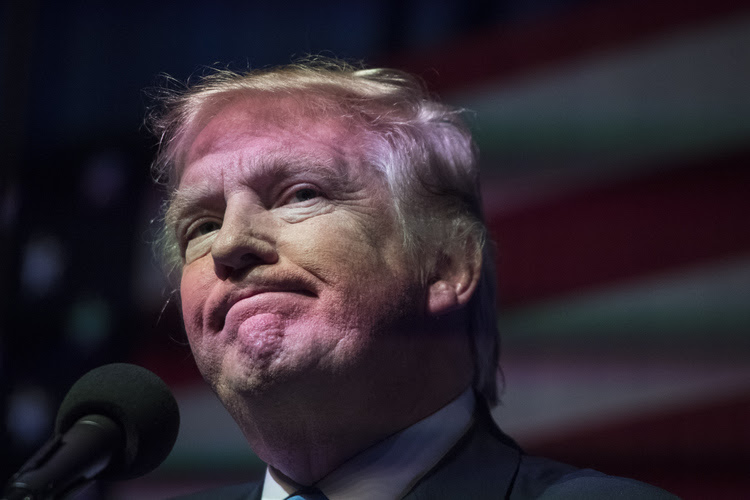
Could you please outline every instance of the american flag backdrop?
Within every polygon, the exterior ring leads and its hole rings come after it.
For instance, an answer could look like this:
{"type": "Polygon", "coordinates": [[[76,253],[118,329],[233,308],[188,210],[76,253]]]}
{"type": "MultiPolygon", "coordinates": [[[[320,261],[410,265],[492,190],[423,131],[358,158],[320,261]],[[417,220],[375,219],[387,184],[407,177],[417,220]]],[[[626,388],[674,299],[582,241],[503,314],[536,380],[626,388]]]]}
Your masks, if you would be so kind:
{"type": "Polygon", "coordinates": [[[423,73],[451,100],[476,113],[473,122],[482,156],[486,213],[498,250],[498,276],[506,392],[495,419],[531,451],[655,483],[688,498],[741,498],[748,493],[750,470],[750,206],[750,12],[747,2],[634,2],[601,2],[572,10],[558,17],[489,32],[404,62],[407,67],[433,67],[436,71],[423,73]]]}

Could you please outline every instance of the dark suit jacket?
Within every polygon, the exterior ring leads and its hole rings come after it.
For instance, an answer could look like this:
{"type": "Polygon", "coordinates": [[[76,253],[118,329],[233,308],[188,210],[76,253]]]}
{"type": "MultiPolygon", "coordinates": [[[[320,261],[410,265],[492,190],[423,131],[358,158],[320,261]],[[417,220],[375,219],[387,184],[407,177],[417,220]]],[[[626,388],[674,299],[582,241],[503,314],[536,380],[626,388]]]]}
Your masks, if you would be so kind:
{"type": "MultiPolygon", "coordinates": [[[[516,500],[538,499],[601,500],[618,499],[673,500],[677,497],[665,491],[634,480],[610,476],[590,469],[580,469],[547,459],[525,455],[517,444],[496,426],[488,410],[479,400],[475,424],[438,464],[416,483],[403,500],[432,500],[436,499],[453,500],[493,500],[497,499],[516,500]]],[[[185,500],[261,500],[262,482],[228,487],[181,497],[185,500]]]]}

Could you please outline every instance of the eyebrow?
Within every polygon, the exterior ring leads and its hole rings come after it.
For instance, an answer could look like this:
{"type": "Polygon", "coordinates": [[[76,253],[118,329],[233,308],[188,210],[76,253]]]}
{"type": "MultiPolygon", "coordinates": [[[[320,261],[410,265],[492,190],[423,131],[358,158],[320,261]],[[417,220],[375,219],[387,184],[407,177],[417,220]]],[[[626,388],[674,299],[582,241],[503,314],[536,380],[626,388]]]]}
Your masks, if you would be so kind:
{"type": "Polygon", "coordinates": [[[216,196],[215,192],[205,185],[199,185],[176,189],[171,195],[165,215],[165,224],[170,230],[174,231],[181,220],[185,219],[189,213],[197,207],[202,202],[216,196]]]}
{"type": "Polygon", "coordinates": [[[257,156],[250,159],[250,163],[242,166],[245,168],[253,168],[252,177],[268,179],[274,181],[302,172],[324,172],[326,176],[335,179],[350,179],[350,170],[343,154],[336,148],[331,148],[330,154],[312,154],[306,151],[292,151],[281,149],[275,150],[266,155],[257,156]]]}
{"type": "MultiPolygon", "coordinates": [[[[252,168],[252,173],[249,177],[251,181],[255,179],[262,179],[264,183],[275,184],[286,178],[303,173],[312,173],[324,177],[334,190],[342,191],[351,178],[351,171],[344,160],[342,155],[327,155],[322,157],[318,155],[307,155],[296,152],[280,155],[276,152],[272,161],[262,157],[256,157],[251,160],[249,165],[245,164],[241,168],[252,168]]],[[[210,187],[204,184],[199,184],[193,186],[178,188],[172,193],[165,216],[165,223],[168,228],[175,230],[180,221],[188,216],[193,209],[209,200],[217,198],[217,193],[210,187]]],[[[222,191],[221,196],[222,201],[224,196],[222,191]]]]}

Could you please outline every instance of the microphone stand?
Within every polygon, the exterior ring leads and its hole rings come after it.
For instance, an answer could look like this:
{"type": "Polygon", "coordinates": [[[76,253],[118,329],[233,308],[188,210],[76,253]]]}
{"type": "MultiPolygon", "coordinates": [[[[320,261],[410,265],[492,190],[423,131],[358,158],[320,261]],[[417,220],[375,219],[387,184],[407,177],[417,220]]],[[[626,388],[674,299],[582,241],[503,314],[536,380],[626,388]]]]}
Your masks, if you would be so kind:
{"type": "Polygon", "coordinates": [[[58,435],[44,445],[10,480],[0,500],[50,500],[60,498],[92,482],[96,476],[108,466],[116,451],[122,446],[124,435],[120,426],[111,419],[102,415],[89,415],[80,419],[64,434],[58,435]]]}

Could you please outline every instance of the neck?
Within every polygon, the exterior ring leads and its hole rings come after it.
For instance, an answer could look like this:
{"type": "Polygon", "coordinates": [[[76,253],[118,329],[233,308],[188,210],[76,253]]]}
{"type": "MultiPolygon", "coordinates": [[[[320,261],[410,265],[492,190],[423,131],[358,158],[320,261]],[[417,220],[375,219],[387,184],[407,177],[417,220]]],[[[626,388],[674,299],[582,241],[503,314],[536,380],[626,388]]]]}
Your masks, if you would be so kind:
{"type": "Polygon", "coordinates": [[[455,388],[437,400],[434,393],[418,399],[393,401],[399,389],[391,393],[390,400],[377,402],[363,390],[356,398],[347,398],[348,404],[336,404],[335,400],[326,405],[303,404],[298,401],[279,401],[277,397],[271,406],[254,399],[252,403],[246,402],[230,410],[242,429],[252,449],[263,461],[290,480],[303,486],[308,486],[316,483],[350,459],[371,446],[427,417],[460,395],[467,385],[455,388]]]}
{"type": "Polygon", "coordinates": [[[254,452],[271,467],[296,483],[306,486],[316,483],[348,460],[371,446],[429,416],[460,395],[471,383],[473,368],[466,335],[434,334],[427,337],[417,334],[408,337],[414,345],[422,345],[422,354],[415,358],[413,349],[403,349],[403,336],[399,345],[386,346],[383,354],[362,359],[345,377],[340,374],[313,373],[294,381],[251,394],[220,394],[221,399],[240,426],[254,452]],[[411,352],[411,356],[399,356],[399,352],[411,352]],[[390,364],[384,370],[384,359],[390,364]]]}

